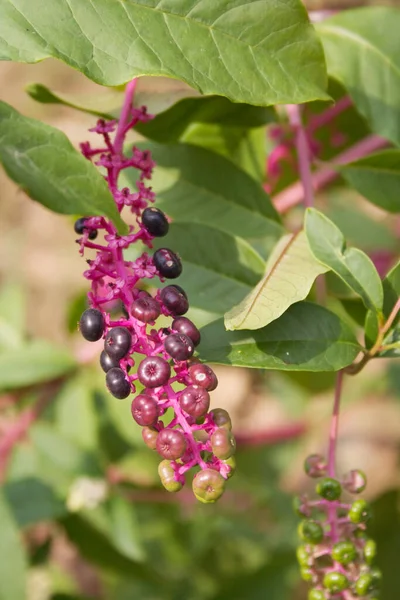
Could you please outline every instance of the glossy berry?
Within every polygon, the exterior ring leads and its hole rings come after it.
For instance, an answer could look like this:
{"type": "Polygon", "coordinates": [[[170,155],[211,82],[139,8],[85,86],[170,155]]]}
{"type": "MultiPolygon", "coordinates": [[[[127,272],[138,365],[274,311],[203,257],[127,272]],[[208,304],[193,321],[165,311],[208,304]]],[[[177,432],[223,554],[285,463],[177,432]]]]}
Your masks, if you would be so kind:
{"type": "Polygon", "coordinates": [[[343,481],[343,485],[345,489],[349,492],[353,494],[357,494],[363,492],[365,489],[367,484],[367,480],[366,476],[364,472],[358,469],[355,469],[350,471],[344,476],[343,481]]]}
{"type": "Polygon", "coordinates": [[[315,589],[311,589],[308,594],[308,600],[325,600],[328,598],[322,590],[315,589]]]}
{"type": "Polygon", "coordinates": [[[164,341],[164,347],[166,352],[174,359],[178,361],[186,360],[192,356],[194,352],[194,344],[192,340],[187,335],[181,334],[170,334],[164,341]]]}
{"type": "Polygon", "coordinates": [[[154,237],[161,237],[165,236],[168,232],[169,228],[169,224],[164,213],[157,208],[153,207],[148,207],[143,211],[142,216],[142,222],[147,231],[154,237]]]}
{"type": "Polygon", "coordinates": [[[120,360],[126,356],[130,348],[132,342],[132,338],[131,334],[127,328],[118,326],[109,330],[106,336],[104,345],[104,349],[108,355],[115,359],[120,360]]]}
{"type": "Polygon", "coordinates": [[[203,388],[194,385],[190,386],[183,390],[179,397],[179,402],[182,409],[188,414],[196,419],[205,415],[208,411],[210,403],[210,397],[208,392],[203,388]]]}
{"type": "Polygon", "coordinates": [[[332,556],[333,560],[343,565],[347,565],[354,561],[357,557],[357,550],[354,544],[348,541],[342,541],[335,544],[332,550],[332,556]]]}
{"type": "Polygon", "coordinates": [[[161,276],[166,278],[173,279],[178,278],[182,271],[182,265],[179,257],[173,252],[167,248],[161,248],[154,253],[153,257],[153,261],[156,268],[161,276]]]}
{"type": "Polygon", "coordinates": [[[163,458],[171,460],[176,460],[182,457],[186,450],[187,444],[185,436],[181,431],[174,429],[164,429],[159,432],[156,443],[156,447],[157,451],[163,458]]]}
{"type": "Polygon", "coordinates": [[[232,425],[230,417],[228,413],[225,409],[220,408],[216,408],[211,411],[210,415],[215,425],[219,428],[224,428],[228,430],[232,430],[232,425]]]}
{"type": "Polygon", "coordinates": [[[325,476],[327,471],[327,464],[325,458],[321,455],[317,454],[313,454],[308,456],[305,460],[304,465],[304,469],[307,475],[312,478],[316,478],[325,476]]]}
{"type": "Polygon", "coordinates": [[[125,374],[123,370],[119,368],[112,368],[107,372],[106,377],[106,385],[111,394],[115,397],[119,399],[123,399],[129,396],[131,390],[131,386],[129,382],[125,379],[125,374]]]}
{"type": "Polygon", "coordinates": [[[306,567],[310,566],[311,560],[311,556],[309,548],[305,545],[300,545],[296,550],[296,555],[298,562],[300,566],[306,567]]]}
{"type": "Polygon", "coordinates": [[[213,454],[218,458],[225,460],[232,456],[235,452],[236,448],[236,444],[235,439],[233,435],[230,431],[225,428],[220,428],[214,431],[210,439],[213,454]]]}
{"type": "Polygon", "coordinates": [[[200,332],[191,320],[185,317],[181,316],[174,319],[171,325],[171,329],[181,334],[187,335],[193,342],[196,347],[200,342],[201,336],[200,332]]]}
{"type": "Polygon", "coordinates": [[[158,431],[156,429],[148,427],[143,427],[142,432],[142,437],[145,444],[152,450],[156,450],[156,443],[158,435],[158,431]]]}
{"type": "Polygon", "coordinates": [[[208,391],[212,391],[217,388],[218,382],[217,377],[211,368],[207,365],[199,363],[195,363],[189,367],[189,376],[192,382],[195,384],[205,388],[208,391]]]}
{"type": "Polygon", "coordinates": [[[119,367],[119,360],[111,357],[103,350],[100,355],[100,365],[104,372],[107,373],[110,369],[115,367],[119,367]]]}
{"type": "Polygon", "coordinates": [[[79,329],[83,337],[87,340],[93,342],[98,341],[102,336],[104,332],[105,324],[104,318],[102,313],[96,309],[90,308],[85,310],[80,319],[79,324],[79,329]]]}
{"type": "Polygon", "coordinates": [[[192,487],[194,494],[198,500],[204,503],[213,503],[221,497],[225,489],[225,480],[219,472],[213,469],[204,469],[197,473],[193,480],[192,487]]]}
{"type": "Polygon", "coordinates": [[[158,467],[158,473],[160,477],[161,482],[167,491],[172,492],[177,492],[181,490],[183,486],[182,482],[176,480],[175,472],[169,460],[162,460],[158,467]]]}
{"type": "Polygon", "coordinates": [[[160,293],[160,297],[165,307],[172,315],[177,316],[184,315],[188,311],[189,307],[189,303],[186,295],[180,286],[170,285],[162,289],[160,293]]]}
{"type": "Polygon", "coordinates": [[[331,501],[337,500],[341,497],[342,489],[340,483],[336,480],[332,478],[326,477],[319,482],[316,487],[317,493],[326,500],[331,501]]]}
{"type": "Polygon", "coordinates": [[[83,235],[85,229],[89,230],[89,234],[88,236],[90,240],[94,240],[97,236],[98,233],[96,229],[90,228],[85,227],[87,219],[88,218],[82,217],[75,221],[74,228],[75,232],[79,235],[83,235]]]}
{"type": "Polygon", "coordinates": [[[236,460],[234,456],[232,456],[227,459],[222,461],[222,462],[230,467],[230,469],[227,475],[227,477],[228,479],[232,477],[234,474],[236,470],[236,460]]]}
{"type": "Polygon", "coordinates": [[[140,364],[138,368],[138,377],[140,382],[147,388],[156,388],[162,386],[169,380],[171,373],[171,368],[167,361],[160,357],[156,356],[151,356],[144,359],[140,364]]]}
{"type": "Polygon", "coordinates": [[[320,524],[312,520],[308,519],[303,521],[299,524],[298,532],[301,539],[306,542],[312,544],[319,544],[323,540],[324,534],[323,530],[320,524]]]}
{"type": "Polygon", "coordinates": [[[339,572],[330,572],[325,575],[323,580],[323,584],[325,588],[327,588],[330,592],[334,593],[338,593],[345,590],[349,587],[349,582],[346,576],[339,572]]]}
{"type": "Polygon", "coordinates": [[[373,585],[374,589],[379,588],[382,581],[382,571],[376,567],[375,567],[370,570],[370,574],[372,578],[373,582],[373,585]]]}
{"type": "Polygon", "coordinates": [[[312,582],[313,578],[313,572],[310,568],[303,566],[300,569],[300,575],[303,580],[307,582],[312,582]]]}
{"type": "Polygon", "coordinates": [[[355,590],[358,596],[365,596],[374,590],[373,579],[370,574],[362,574],[358,579],[355,585],[355,590]]]}
{"type": "Polygon", "coordinates": [[[371,565],[373,562],[376,556],[377,552],[376,542],[374,540],[370,539],[368,540],[367,540],[364,546],[363,551],[364,557],[367,563],[367,564],[371,565]]]}
{"type": "Polygon", "coordinates": [[[152,322],[156,320],[160,314],[161,310],[159,303],[155,299],[150,296],[141,295],[132,303],[131,308],[131,312],[132,316],[142,322],[147,323],[152,322]]]}
{"type": "Polygon", "coordinates": [[[360,523],[364,523],[370,519],[371,513],[370,507],[366,501],[361,499],[354,502],[351,507],[348,514],[349,519],[354,523],[358,524],[360,523]]]}
{"type": "Polygon", "coordinates": [[[156,400],[150,396],[144,394],[140,394],[132,401],[131,408],[131,412],[134,419],[139,425],[144,426],[152,426],[157,422],[159,414],[158,409],[158,405],[156,400]]]}

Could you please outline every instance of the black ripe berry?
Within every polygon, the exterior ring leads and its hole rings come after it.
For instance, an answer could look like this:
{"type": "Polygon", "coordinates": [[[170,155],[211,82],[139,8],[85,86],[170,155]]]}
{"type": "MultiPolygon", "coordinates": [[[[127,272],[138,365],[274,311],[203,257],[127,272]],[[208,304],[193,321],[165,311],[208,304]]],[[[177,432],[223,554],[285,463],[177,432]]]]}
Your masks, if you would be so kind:
{"type": "Polygon", "coordinates": [[[169,285],[162,289],[160,293],[160,297],[165,307],[172,315],[177,316],[185,314],[188,311],[189,305],[186,294],[185,293],[180,286],[173,285],[169,285]]]}
{"type": "Polygon", "coordinates": [[[161,309],[159,303],[155,299],[150,296],[141,295],[135,300],[131,306],[131,314],[137,319],[145,323],[148,323],[156,320],[160,314],[161,309]]]}
{"type": "Polygon", "coordinates": [[[118,326],[111,329],[108,332],[105,339],[104,349],[110,357],[119,360],[125,357],[129,350],[132,342],[132,338],[130,333],[127,328],[118,326]]]}
{"type": "Polygon", "coordinates": [[[74,229],[75,231],[78,235],[82,235],[84,233],[85,229],[89,230],[89,236],[88,236],[90,240],[94,240],[97,236],[98,233],[96,229],[88,228],[87,229],[86,224],[87,218],[83,217],[77,220],[74,225],[74,229]]]}
{"type": "Polygon", "coordinates": [[[125,379],[125,375],[122,369],[118,368],[112,368],[107,372],[106,377],[106,384],[108,389],[113,396],[119,399],[127,398],[131,391],[131,387],[129,382],[125,379]]]}
{"type": "Polygon", "coordinates": [[[171,373],[171,368],[167,361],[160,357],[156,356],[151,356],[144,359],[140,364],[138,370],[138,377],[140,382],[147,388],[156,388],[162,386],[169,380],[171,373]]]}
{"type": "Polygon", "coordinates": [[[200,342],[201,336],[199,331],[192,321],[185,317],[182,316],[175,319],[172,323],[171,328],[179,333],[188,336],[192,340],[194,345],[197,346],[200,342]]]}
{"type": "Polygon", "coordinates": [[[192,340],[187,335],[181,334],[170,334],[164,341],[164,347],[167,353],[175,360],[180,361],[186,360],[192,356],[194,352],[194,344],[192,340]]]}
{"type": "Polygon", "coordinates": [[[82,335],[86,340],[93,342],[99,340],[102,336],[104,332],[105,323],[104,318],[101,312],[96,309],[90,308],[83,313],[79,322],[79,328],[82,335]]]}
{"type": "Polygon", "coordinates": [[[180,260],[178,256],[168,248],[161,248],[154,253],[153,258],[153,262],[159,273],[163,277],[172,279],[177,278],[181,274],[182,270],[182,265],[180,260]]]}
{"type": "Polygon", "coordinates": [[[144,226],[149,233],[155,237],[161,237],[165,236],[168,232],[169,228],[169,224],[164,213],[157,208],[153,207],[148,207],[143,211],[142,216],[142,222],[144,226]]]}
{"type": "Polygon", "coordinates": [[[111,357],[104,350],[101,352],[100,359],[100,365],[104,372],[106,373],[111,369],[117,367],[119,367],[119,360],[111,357]]]}

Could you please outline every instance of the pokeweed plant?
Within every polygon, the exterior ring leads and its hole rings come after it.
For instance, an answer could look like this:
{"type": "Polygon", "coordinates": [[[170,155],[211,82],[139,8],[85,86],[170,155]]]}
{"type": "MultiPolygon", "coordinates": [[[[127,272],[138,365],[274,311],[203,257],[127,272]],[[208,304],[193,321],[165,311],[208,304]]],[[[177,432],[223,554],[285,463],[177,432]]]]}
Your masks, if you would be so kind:
{"type": "Polygon", "coordinates": [[[142,427],[143,442],[160,454],[159,476],[167,491],[180,491],[191,468],[198,468],[192,483],[195,496],[206,504],[219,498],[235,468],[235,443],[229,416],[224,408],[209,410],[210,394],[218,382],[208,362],[257,369],[315,373],[337,372],[332,421],[326,457],[315,453],[305,460],[306,474],[318,480],[315,499],[302,495],[294,504],[300,517],[298,558],[302,578],[310,584],[309,600],[377,599],[382,575],[374,565],[375,543],[365,532],[371,509],[364,500],[348,498],[365,490],[366,477],[355,465],[352,471],[340,475],[335,467],[342,380],[358,373],[373,359],[399,356],[400,271],[396,243],[384,257],[345,244],[346,223],[323,201],[316,210],[314,193],[341,178],[372,203],[394,215],[399,212],[400,144],[398,105],[400,100],[399,53],[396,43],[400,10],[388,8],[362,8],[337,14],[313,13],[314,29],[300,1],[196,2],[181,0],[160,3],[95,0],[83,10],[81,3],[0,0],[0,56],[5,60],[35,62],[51,56],[73,66],[95,82],[112,87],[125,85],[124,96],[114,88],[115,106],[107,107],[60,95],[38,84],[27,90],[38,102],[62,104],[100,117],[91,131],[101,138],[97,146],[82,142],[80,155],[61,132],[17,112],[5,103],[0,103],[0,159],[7,173],[34,199],[58,213],[81,215],[75,223],[81,254],[91,253],[84,276],[91,284],[87,307],[78,322],[82,336],[90,342],[105,340],[100,360],[109,392],[121,401],[136,393],[131,405],[132,418],[142,427]],[[164,75],[179,79],[198,91],[159,111],[147,110],[138,100],[141,75],[164,75]],[[207,312],[209,322],[200,330],[186,315],[190,298],[191,307],[207,312]],[[127,139],[132,128],[147,140],[133,144],[127,139]],[[300,217],[291,209],[302,203],[305,208],[300,217]],[[132,244],[139,246],[139,255],[133,253],[132,244]]]}

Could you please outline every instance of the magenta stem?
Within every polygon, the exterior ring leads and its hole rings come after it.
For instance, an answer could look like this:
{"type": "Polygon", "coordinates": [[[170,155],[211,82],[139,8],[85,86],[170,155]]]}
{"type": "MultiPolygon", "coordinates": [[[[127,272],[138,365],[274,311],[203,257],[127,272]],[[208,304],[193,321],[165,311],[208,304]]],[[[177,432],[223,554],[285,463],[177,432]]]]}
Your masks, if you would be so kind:
{"type": "Polygon", "coordinates": [[[332,415],[330,431],[328,455],[328,476],[334,478],[336,473],[336,451],[338,432],[339,414],[343,380],[343,372],[341,369],[337,374],[335,389],[333,413],[332,415]]]}
{"type": "Polygon", "coordinates": [[[125,138],[126,130],[127,125],[130,123],[131,117],[131,111],[135,92],[137,83],[137,79],[134,79],[126,85],[125,96],[117,129],[116,134],[114,141],[114,152],[120,155],[122,154],[123,146],[125,138]]]}
{"type": "Polygon", "coordinates": [[[300,179],[303,189],[303,200],[305,208],[314,206],[314,194],[312,180],[310,154],[310,150],[301,116],[301,107],[298,105],[287,105],[287,111],[290,122],[295,132],[295,142],[297,153],[300,179]]]}

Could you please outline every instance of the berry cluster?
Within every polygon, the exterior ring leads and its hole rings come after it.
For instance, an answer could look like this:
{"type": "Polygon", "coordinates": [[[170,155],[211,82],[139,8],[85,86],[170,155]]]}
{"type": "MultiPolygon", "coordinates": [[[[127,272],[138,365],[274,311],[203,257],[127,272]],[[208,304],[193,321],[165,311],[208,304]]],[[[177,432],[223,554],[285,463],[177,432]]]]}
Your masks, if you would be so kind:
{"type": "Polygon", "coordinates": [[[143,279],[159,278],[161,282],[177,278],[182,272],[180,257],[167,247],[157,249],[151,257],[145,252],[135,261],[126,261],[123,251],[139,240],[151,249],[153,237],[163,237],[168,233],[169,223],[163,211],[147,204],[154,201],[154,193],[143,181],[150,179],[154,164],[149,153],[134,147],[130,158],[123,155],[121,142],[127,131],[137,123],[150,118],[145,109],[135,109],[129,105],[129,121],[111,122],[99,121],[93,130],[102,136],[105,145],[94,149],[87,142],[80,147],[84,155],[106,170],[106,180],[120,212],[126,206],[136,217],[136,226],[130,227],[128,235],[120,236],[112,222],[103,217],[84,217],[75,222],[75,231],[82,236],[79,240],[82,255],[87,249],[96,251],[95,258],[87,261],[90,268],[83,274],[92,284],[88,295],[90,307],[83,314],[78,325],[85,340],[94,342],[104,338],[104,347],[99,362],[106,375],[106,387],[115,398],[124,399],[140,388],[131,405],[132,418],[141,426],[144,444],[158,452],[163,459],[159,466],[159,476],[167,491],[179,491],[185,483],[185,475],[193,467],[200,466],[192,485],[195,496],[203,502],[214,502],[222,495],[226,481],[234,472],[235,442],[228,413],[222,409],[209,410],[211,392],[219,384],[213,370],[193,357],[196,347],[200,342],[200,332],[191,320],[184,316],[189,308],[188,296],[180,286],[171,283],[152,295],[140,285],[143,279]],[[127,188],[119,189],[117,183],[120,170],[135,167],[140,173],[135,194],[127,188]],[[155,323],[160,315],[171,317],[171,324],[167,327],[156,327],[155,323]],[[120,318],[112,318],[110,311],[117,303],[121,308],[120,318]],[[92,242],[102,229],[104,233],[104,243],[92,242]],[[173,409],[172,419],[161,419],[168,409],[173,409]],[[136,362],[136,373],[129,373],[136,362]]]}
{"type": "Polygon", "coordinates": [[[351,494],[361,493],[366,488],[366,477],[361,470],[351,470],[340,483],[336,478],[327,477],[327,463],[321,455],[310,455],[305,462],[305,471],[310,478],[320,478],[316,486],[317,500],[309,500],[307,496],[302,496],[295,499],[295,510],[303,519],[299,526],[299,535],[303,543],[297,548],[297,556],[303,579],[312,585],[307,600],[351,600],[361,598],[376,600],[378,596],[381,573],[373,564],[376,551],[375,542],[367,537],[366,524],[370,517],[370,508],[366,501],[359,499],[347,504],[340,499],[344,490],[351,494]]]}

